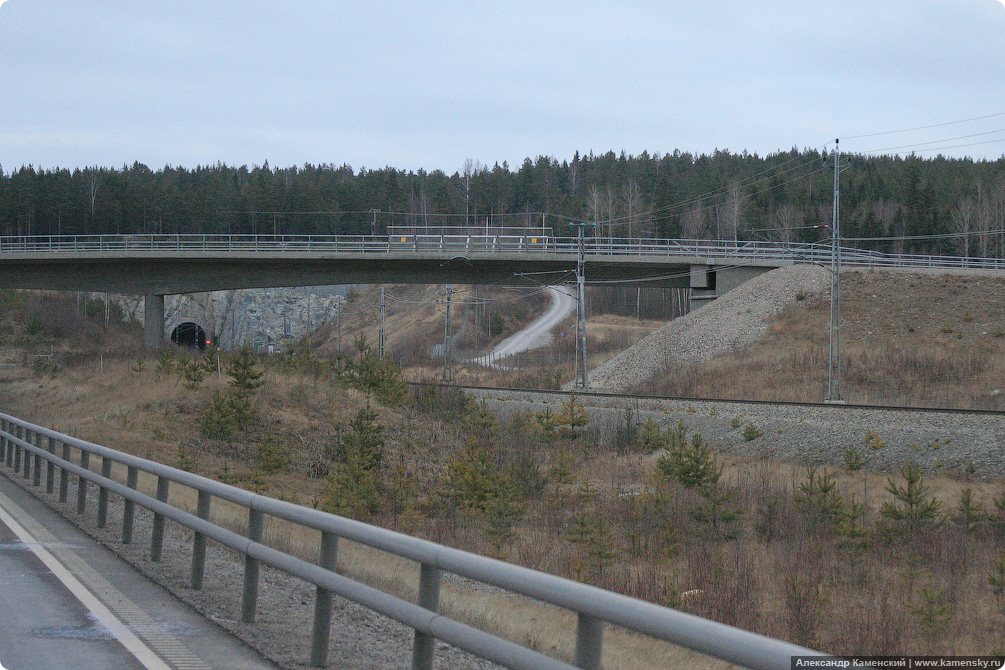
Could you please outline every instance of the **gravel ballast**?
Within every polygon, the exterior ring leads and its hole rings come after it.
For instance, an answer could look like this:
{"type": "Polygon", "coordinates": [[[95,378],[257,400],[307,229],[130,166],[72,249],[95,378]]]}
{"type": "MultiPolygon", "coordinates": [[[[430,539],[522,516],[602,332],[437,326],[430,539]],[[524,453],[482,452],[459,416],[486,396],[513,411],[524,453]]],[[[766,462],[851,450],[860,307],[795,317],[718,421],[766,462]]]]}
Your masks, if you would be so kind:
{"type": "Polygon", "coordinates": [[[667,324],[590,372],[590,387],[612,391],[624,390],[637,386],[670,363],[705,361],[718,356],[739,351],[760,341],[768,327],[767,321],[800,296],[805,297],[822,293],[829,288],[830,271],[815,265],[795,265],[775,269],[751,280],[702,307],[667,324]]]}
{"type": "MultiPolygon", "coordinates": [[[[586,393],[577,396],[577,402],[587,408],[591,426],[612,428],[624,422],[625,409],[631,409],[639,422],[651,417],[666,429],[682,420],[690,433],[700,433],[714,447],[742,458],[770,458],[817,466],[843,467],[845,450],[852,446],[861,453],[864,469],[894,473],[914,460],[927,474],[948,473],[985,480],[1005,479],[1005,414],[881,409],[839,405],[786,405],[763,403],[621,397],[586,393]],[[749,424],[761,435],[748,441],[742,433],[749,424]]],[[[503,416],[525,411],[540,412],[548,405],[556,415],[567,395],[532,392],[470,391],[503,416]]]]}

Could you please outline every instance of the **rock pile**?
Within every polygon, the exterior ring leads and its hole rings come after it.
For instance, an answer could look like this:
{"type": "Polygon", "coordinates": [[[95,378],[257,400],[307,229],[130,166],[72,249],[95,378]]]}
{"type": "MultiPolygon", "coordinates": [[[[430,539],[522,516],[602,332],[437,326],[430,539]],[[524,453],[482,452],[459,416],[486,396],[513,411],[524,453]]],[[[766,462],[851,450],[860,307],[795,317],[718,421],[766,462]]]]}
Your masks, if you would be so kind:
{"type": "Polygon", "coordinates": [[[723,296],[692,312],[671,322],[590,372],[591,387],[613,391],[626,390],[643,382],[672,362],[695,362],[738,351],[759,341],[767,330],[767,320],[800,296],[806,297],[827,291],[830,281],[829,270],[815,265],[796,265],[776,269],[749,281],[723,296]]]}

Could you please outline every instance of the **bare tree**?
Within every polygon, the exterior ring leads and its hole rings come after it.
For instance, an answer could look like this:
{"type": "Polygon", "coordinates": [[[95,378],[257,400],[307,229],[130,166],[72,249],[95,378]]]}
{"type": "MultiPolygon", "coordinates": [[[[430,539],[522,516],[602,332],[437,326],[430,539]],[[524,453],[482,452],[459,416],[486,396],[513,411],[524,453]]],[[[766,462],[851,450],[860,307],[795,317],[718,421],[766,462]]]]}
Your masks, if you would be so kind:
{"type": "Polygon", "coordinates": [[[998,245],[997,256],[1001,257],[1005,257],[1005,240],[1002,239],[1005,234],[1005,176],[999,178],[992,187],[990,193],[992,204],[992,213],[994,229],[998,231],[998,245]]]}
{"type": "Polygon", "coordinates": [[[738,234],[743,224],[743,219],[747,196],[743,192],[739,182],[734,180],[728,186],[724,203],[717,212],[717,235],[719,239],[738,239],[738,234]]]}
{"type": "Polygon", "coordinates": [[[580,185],[581,175],[581,168],[577,151],[577,153],[572,162],[568,164],[568,185],[570,192],[575,193],[577,192],[580,185]]]}
{"type": "Polygon", "coordinates": [[[485,168],[477,161],[467,158],[464,163],[461,178],[461,188],[465,206],[465,226],[469,226],[471,190],[474,176],[479,173],[485,168]]]}
{"type": "Polygon", "coordinates": [[[90,222],[93,229],[95,219],[97,198],[102,180],[102,170],[96,168],[88,168],[84,170],[85,182],[85,196],[87,199],[88,209],[90,216],[90,222]]]}
{"type": "Polygon", "coordinates": [[[622,200],[626,233],[629,238],[646,236],[648,234],[647,225],[648,214],[639,185],[635,180],[630,180],[622,186],[622,200]]]}
{"type": "Polygon", "coordinates": [[[794,240],[795,236],[795,232],[803,223],[803,217],[802,212],[797,209],[790,203],[786,203],[771,212],[769,216],[769,237],[780,242],[790,242],[794,240]]]}
{"type": "Polygon", "coordinates": [[[976,237],[976,250],[980,257],[988,258],[992,243],[992,233],[995,225],[994,206],[991,195],[982,183],[978,183],[975,204],[974,230],[976,237]]]}
{"type": "Polygon", "coordinates": [[[591,220],[596,223],[598,236],[613,237],[613,221],[615,214],[615,205],[616,201],[611,187],[607,186],[602,191],[597,185],[591,185],[587,198],[587,207],[591,220]]]}
{"type": "Polygon", "coordinates": [[[951,219],[952,231],[960,237],[955,238],[956,251],[967,258],[970,254],[971,238],[974,230],[976,211],[975,201],[972,197],[968,196],[961,199],[951,211],[951,219]]]}
{"type": "Polygon", "coordinates": [[[699,199],[682,215],[681,222],[682,235],[684,239],[698,240],[707,239],[711,236],[711,227],[706,210],[699,199]]]}

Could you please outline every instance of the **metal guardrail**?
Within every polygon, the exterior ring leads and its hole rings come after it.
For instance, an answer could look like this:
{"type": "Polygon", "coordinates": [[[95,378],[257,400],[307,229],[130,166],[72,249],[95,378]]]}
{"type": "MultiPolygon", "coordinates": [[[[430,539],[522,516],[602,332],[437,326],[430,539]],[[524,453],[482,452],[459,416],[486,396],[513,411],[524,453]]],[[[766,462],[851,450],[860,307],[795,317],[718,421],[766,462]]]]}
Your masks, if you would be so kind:
{"type": "Polygon", "coordinates": [[[818,652],[590,586],[253,493],[223,483],[94,444],[0,413],[0,463],[38,488],[42,486],[43,470],[47,494],[57,490],[60,502],[67,502],[70,476],[77,477],[76,511],[83,514],[88,500],[88,482],[97,486],[97,525],[107,525],[109,494],[123,497],[122,543],[131,543],[136,503],[154,512],[150,552],[153,562],[161,559],[165,518],[194,531],[190,583],[195,590],[203,586],[207,537],[245,556],[241,622],[255,622],[260,564],[269,565],[317,586],[310,663],[318,667],[326,664],[334,593],[407,625],[415,630],[412,665],[415,670],[431,669],[436,638],[505,667],[523,670],[600,670],[606,622],[747,667],[762,670],[788,670],[793,656],[823,656],[818,652]],[[445,571],[576,612],[577,618],[575,666],[438,614],[441,572],[445,571]],[[418,563],[420,578],[417,603],[412,603],[336,573],[337,540],[344,538],[418,563]],[[321,532],[320,552],[316,565],[273,548],[262,542],[265,514],[321,532]],[[213,497],[228,501],[249,510],[246,537],[209,521],[213,497]],[[168,492],[172,483],[198,491],[196,515],[167,504],[168,492]],[[156,493],[153,498],[136,490],[140,470],[157,477],[156,493]],[[126,485],[111,478],[113,462],[127,466],[126,485]],[[101,459],[100,475],[89,468],[91,455],[101,459]]]}
{"type": "MultiPolygon", "coordinates": [[[[147,234],[123,235],[0,236],[0,262],[5,254],[143,252],[268,253],[360,253],[367,254],[397,252],[457,253],[543,253],[577,255],[579,239],[526,232],[519,234],[423,234],[416,231],[411,234],[349,236],[345,235],[205,235],[189,234],[169,235],[147,234]]],[[[682,256],[717,261],[805,263],[830,264],[831,250],[829,243],[783,243],[760,241],[722,241],[592,237],[585,240],[586,258],[618,256],[682,256]]],[[[912,254],[889,254],[842,246],[842,264],[854,266],[983,269],[1005,269],[1005,259],[912,254]]]]}

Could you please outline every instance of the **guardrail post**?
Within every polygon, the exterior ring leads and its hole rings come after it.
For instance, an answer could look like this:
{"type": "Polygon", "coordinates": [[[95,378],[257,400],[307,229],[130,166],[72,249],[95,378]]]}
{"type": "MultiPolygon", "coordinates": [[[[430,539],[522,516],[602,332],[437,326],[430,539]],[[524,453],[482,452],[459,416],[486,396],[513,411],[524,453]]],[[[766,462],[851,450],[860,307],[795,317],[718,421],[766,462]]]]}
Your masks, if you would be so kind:
{"type": "MultiPolygon", "coordinates": [[[[0,433],[0,461],[4,461],[6,458],[8,442],[6,436],[0,433]]],[[[8,423],[6,419],[0,419],[0,431],[7,432],[8,428],[8,423]]]]}
{"type": "MultiPolygon", "coordinates": [[[[418,600],[417,605],[434,612],[438,611],[441,571],[436,567],[423,563],[420,567],[420,574],[418,600]]],[[[431,670],[435,646],[435,638],[428,634],[416,630],[414,636],[412,670],[431,670]]]]}
{"type": "MultiPolygon", "coordinates": [[[[33,454],[29,449],[25,448],[24,450],[23,471],[23,477],[26,479],[31,479],[33,470],[32,466],[33,454]]],[[[33,433],[27,429],[22,429],[22,439],[30,445],[34,445],[34,433],[33,433]]]]}
{"type": "MultiPolygon", "coordinates": [[[[24,476],[23,468],[27,468],[27,453],[20,444],[16,444],[15,459],[14,469],[15,473],[20,473],[24,476]],[[24,464],[22,467],[22,457],[24,460],[24,464]]],[[[18,439],[23,440],[25,436],[25,430],[20,426],[15,426],[15,435],[18,439]]]]}
{"type": "MultiPolygon", "coordinates": [[[[82,476],[78,476],[77,501],[77,513],[81,514],[85,511],[87,488],[87,480],[82,476]]],[[[84,470],[89,469],[89,459],[90,453],[85,450],[81,450],[80,457],[80,465],[84,470]]]]}
{"type": "MultiPolygon", "coordinates": [[[[68,498],[69,475],[66,468],[60,468],[59,503],[66,503],[68,498]]],[[[68,444],[63,444],[62,449],[62,460],[69,461],[71,457],[71,448],[68,444]]]]}
{"type": "MultiPolygon", "coordinates": [[[[197,590],[202,588],[204,575],[206,552],[206,537],[201,533],[196,532],[194,536],[190,583],[192,588],[197,590]]],[[[198,491],[197,509],[196,514],[201,519],[208,520],[210,514],[211,496],[207,491],[198,491]]]]}
{"type": "Polygon", "coordinates": [[[587,670],[602,670],[602,650],[604,621],[580,612],[578,616],[576,642],[575,666],[587,670]]]}
{"type": "MultiPolygon", "coordinates": [[[[33,474],[33,485],[40,488],[41,484],[42,459],[41,455],[36,452],[34,455],[33,474]]],[[[42,437],[40,434],[34,433],[31,442],[36,448],[41,447],[42,437]]]]}
{"type": "MultiPolygon", "coordinates": [[[[54,492],[55,484],[55,465],[52,461],[48,461],[46,469],[46,490],[47,494],[51,494],[54,492]]],[[[51,437],[47,437],[47,450],[50,454],[55,455],[56,449],[56,440],[51,437]]]]}
{"type": "MultiPolygon", "coordinates": [[[[132,500],[126,499],[123,506],[122,544],[131,544],[134,516],[135,503],[132,500]]],[[[137,488],[138,478],[138,469],[134,466],[127,466],[127,486],[134,490],[137,488]]]]}
{"type": "MultiPolygon", "coordinates": [[[[316,593],[310,664],[315,667],[326,667],[329,645],[332,606],[332,593],[317,586],[316,593]]],[[[326,531],[322,531],[320,552],[318,566],[327,570],[336,571],[337,565],[337,559],[338,537],[333,533],[326,531]]]]}
{"type": "MultiPolygon", "coordinates": [[[[107,521],[107,515],[109,491],[104,487],[99,487],[99,496],[97,524],[98,528],[105,528],[107,521]]],[[[109,457],[102,456],[101,473],[102,477],[111,478],[111,471],[112,461],[109,457]]]]}
{"type": "MultiPolygon", "coordinates": [[[[241,619],[242,623],[254,623],[257,603],[259,568],[259,561],[245,554],[245,562],[244,581],[242,598],[241,619]]],[[[264,517],[261,511],[253,509],[249,509],[247,536],[250,541],[257,543],[261,541],[264,527],[264,517]]]]}
{"type": "MultiPolygon", "coordinates": [[[[157,562],[161,560],[163,546],[164,526],[165,518],[162,514],[154,513],[152,526],[151,549],[151,561],[157,562]]],[[[166,502],[168,498],[169,488],[169,481],[166,477],[158,476],[157,480],[156,499],[162,502],[166,502]]]]}

